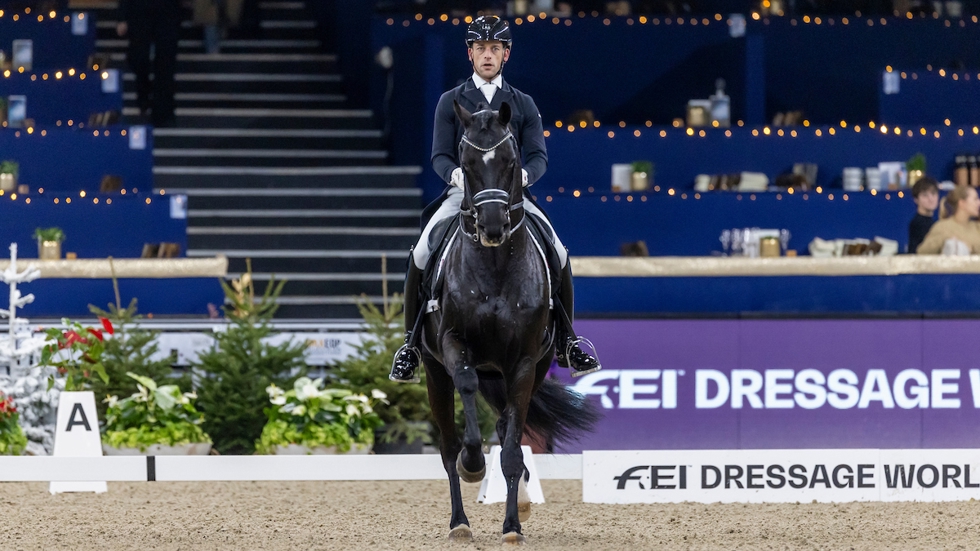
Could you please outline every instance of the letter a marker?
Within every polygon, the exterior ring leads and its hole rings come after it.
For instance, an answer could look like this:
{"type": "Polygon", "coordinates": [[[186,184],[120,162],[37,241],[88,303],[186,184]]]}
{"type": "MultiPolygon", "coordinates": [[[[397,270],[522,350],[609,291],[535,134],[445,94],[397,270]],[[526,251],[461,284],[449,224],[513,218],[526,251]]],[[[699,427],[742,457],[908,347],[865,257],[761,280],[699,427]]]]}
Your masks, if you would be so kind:
{"type": "MultiPolygon", "coordinates": [[[[55,435],[54,457],[98,457],[103,456],[94,393],[89,392],[64,392],[60,394],[55,435]]],[[[49,491],[53,494],[68,492],[89,492],[102,493],[107,491],[107,483],[103,481],[51,481],[49,491]]]]}

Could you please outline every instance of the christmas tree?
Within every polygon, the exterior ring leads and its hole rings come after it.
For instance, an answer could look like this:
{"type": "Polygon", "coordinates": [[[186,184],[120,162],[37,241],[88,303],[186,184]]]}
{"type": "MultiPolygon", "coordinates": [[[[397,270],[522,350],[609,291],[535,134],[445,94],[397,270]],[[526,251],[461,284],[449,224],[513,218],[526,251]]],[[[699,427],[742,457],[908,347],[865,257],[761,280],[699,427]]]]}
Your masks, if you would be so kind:
{"type": "Polygon", "coordinates": [[[221,283],[229,303],[224,309],[230,323],[226,331],[214,333],[215,344],[210,351],[201,354],[193,370],[201,377],[197,382],[198,396],[197,407],[205,416],[203,428],[212,438],[216,450],[223,454],[251,454],[267,420],[264,411],[269,399],[265,389],[271,384],[284,388],[291,388],[294,380],[305,373],[304,351],[305,343],[286,342],[276,345],[265,340],[274,334],[270,321],[277,307],[276,301],[285,282],[270,280],[263,295],[257,301],[249,262],[246,274],[229,284],[221,283]]]}

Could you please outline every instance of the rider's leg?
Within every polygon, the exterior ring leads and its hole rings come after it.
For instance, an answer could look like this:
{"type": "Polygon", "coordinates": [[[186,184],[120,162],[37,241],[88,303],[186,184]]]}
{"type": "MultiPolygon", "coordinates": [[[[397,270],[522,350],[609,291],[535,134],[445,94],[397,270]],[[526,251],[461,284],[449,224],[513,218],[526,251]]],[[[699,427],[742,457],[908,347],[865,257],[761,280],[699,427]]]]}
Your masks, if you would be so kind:
{"type": "Polygon", "coordinates": [[[416,372],[421,360],[418,345],[418,332],[417,323],[420,318],[421,303],[420,288],[423,271],[417,267],[414,261],[410,260],[405,282],[404,305],[404,316],[406,328],[405,344],[395,353],[389,379],[396,382],[415,383],[421,381],[416,372]]]}
{"type": "Polygon", "coordinates": [[[566,249],[546,217],[531,201],[525,201],[525,208],[526,212],[535,216],[550,228],[553,238],[553,244],[559,256],[562,270],[561,281],[554,294],[556,306],[557,331],[556,336],[556,353],[559,365],[563,367],[570,367],[573,371],[573,376],[583,375],[601,369],[601,365],[595,356],[585,352],[580,348],[579,344],[587,341],[577,336],[573,328],[574,314],[574,288],[570,264],[568,260],[568,254],[566,249]]]}
{"type": "Polygon", "coordinates": [[[436,211],[424,229],[417,244],[413,248],[405,283],[405,319],[406,331],[405,344],[396,352],[389,377],[392,381],[408,383],[419,382],[419,378],[416,373],[421,361],[420,353],[418,348],[421,324],[425,311],[425,306],[422,302],[421,284],[423,277],[423,271],[431,254],[428,241],[432,230],[438,222],[459,213],[463,192],[453,186],[444,202],[436,211]]]}

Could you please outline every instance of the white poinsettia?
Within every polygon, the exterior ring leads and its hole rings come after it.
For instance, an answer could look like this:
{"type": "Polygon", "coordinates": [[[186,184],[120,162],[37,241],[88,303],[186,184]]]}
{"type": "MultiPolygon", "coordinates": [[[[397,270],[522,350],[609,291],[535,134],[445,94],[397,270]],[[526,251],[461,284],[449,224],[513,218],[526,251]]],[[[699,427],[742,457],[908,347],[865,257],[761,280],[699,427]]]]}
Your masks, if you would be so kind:
{"type": "Polygon", "coordinates": [[[301,416],[305,414],[306,412],[306,407],[303,405],[297,405],[291,410],[292,415],[297,416],[301,416]]]}
{"type": "Polygon", "coordinates": [[[377,389],[373,389],[371,393],[373,398],[381,401],[387,404],[387,394],[377,389]]]}
{"type": "Polygon", "coordinates": [[[299,401],[304,402],[320,396],[320,387],[322,384],[322,379],[320,379],[313,381],[306,377],[301,377],[295,382],[294,387],[296,393],[296,397],[299,401]]]}

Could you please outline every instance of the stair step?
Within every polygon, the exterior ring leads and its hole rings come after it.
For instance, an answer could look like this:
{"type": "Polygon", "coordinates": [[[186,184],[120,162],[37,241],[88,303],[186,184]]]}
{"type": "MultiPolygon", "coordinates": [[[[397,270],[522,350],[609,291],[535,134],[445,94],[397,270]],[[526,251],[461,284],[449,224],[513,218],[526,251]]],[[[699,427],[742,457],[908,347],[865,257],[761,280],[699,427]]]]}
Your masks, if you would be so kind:
{"type": "MultiPolygon", "coordinates": [[[[250,93],[199,93],[179,93],[175,94],[176,107],[181,108],[242,108],[246,109],[266,106],[287,109],[311,109],[315,110],[341,108],[348,98],[342,94],[272,94],[250,93]]],[[[136,109],[137,94],[133,92],[126,92],[123,97],[127,108],[136,109]]]]}
{"type": "MultiPolygon", "coordinates": [[[[342,78],[339,74],[268,73],[267,73],[177,73],[175,76],[177,92],[204,93],[271,93],[338,94],[343,93],[342,78]]],[[[124,76],[124,92],[136,92],[135,75],[127,72],[124,76]]]]}
{"type": "MultiPolygon", "coordinates": [[[[286,277],[280,278],[287,280],[283,287],[282,296],[328,296],[350,297],[362,294],[377,295],[382,295],[385,288],[380,275],[371,274],[373,279],[342,279],[331,281],[292,280],[286,277]]],[[[404,275],[400,274],[396,276],[389,274],[387,285],[389,293],[402,291],[404,284],[404,275]]],[[[258,286],[264,289],[264,283],[258,286]]],[[[277,280],[281,279],[277,276],[277,280]]]]}
{"type": "Polygon", "coordinates": [[[231,163],[241,166],[268,167],[277,167],[286,164],[294,166],[318,167],[327,166],[344,166],[354,163],[362,165],[384,165],[387,161],[388,151],[354,150],[234,150],[212,149],[207,150],[191,149],[154,149],[154,161],[157,166],[175,165],[180,166],[213,166],[231,163]]]}
{"type": "MultiPolygon", "coordinates": [[[[314,39],[256,39],[252,40],[226,40],[221,42],[222,53],[241,53],[261,51],[267,52],[278,51],[284,51],[292,53],[319,53],[322,47],[320,40],[314,39]]],[[[113,38],[100,38],[95,41],[97,50],[103,52],[124,52],[128,49],[129,41],[125,39],[113,38]]],[[[178,44],[180,51],[191,52],[200,52],[203,48],[203,41],[199,39],[181,39],[178,44]]]]}
{"type": "Polygon", "coordinates": [[[276,318],[298,318],[345,319],[362,319],[357,306],[357,300],[365,300],[376,305],[380,310],[383,302],[383,297],[379,295],[370,295],[366,297],[279,297],[278,303],[280,306],[276,312],[276,318]]]}
{"type": "Polygon", "coordinates": [[[395,227],[411,227],[417,224],[421,216],[421,209],[190,209],[188,213],[188,224],[195,227],[216,226],[318,226],[395,227]]]}
{"type": "Polygon", "coordinates": [[[422,172],[420,167],[361,166],[339,167],[246,167],[220,166],[216,167],[158,166],[154,168],[155,186],[169,191],[173,188],[181,188],[185,191],[207,188],[289,188],[293,189],[310,188],[351,188],[416,189],[415,177],[422,172]]]}
{"type": "Polygon", "coordinates": [[[187,128],[162,128],[154,130],[154,147],[165,149],[173,148],[226,149],[260,149],[267,148],[309,150],[380,150],[382,146],[382,132],[378,130],[327,130],[305,129],[209,129],[187,128]]]}
{"type": "MultiPolygon", "coordinates": [[[[337,73],[339,69],[336,56],[331,54],[293,53],[221,53],[217,54],[195,53],[179,53],[177,61],[177,73],[209,72],[222,73],[262,72],[305,73],[317,73],[330,74],[337,73]]],[[[126,63],[127,56],[126,52],[115,52],[110,54],[110,60],[120,64],[126,63]]]]}
{"type": "MultiPolygon", "coordinates": [[[[275,129],[287,128],[294,129],[306,128],[311,129],[374,129],[373,113],[369,110],[331,109],[286,109],[264,108],[201,108],[179,107],[175,111],[177,128],[252,128],[275,129]]],[[[123,112],[125,116],[139,117],[139,111],[135,108],[124,108],[123,112]]]]}
{"type": "MultiPolygon", "coordinates": [[[[192,195],[193,189],[183,190],[166,190],[171,194],[189,193],[189,207],[199,210],[240,209],[375,209],[383,208],[398,209],[417,209],[421,207],[419,196],[395,195],[351,195],[329,196],[318,195],[298,196],[285,195],[255,196],[247,195],[226,197],[192,195]]],[[[386,191],[382,189],[374,189],[375,192],[386,191]]],[[[229,191],[252,191],[253,189],[229,191]]],[[[418,225],[417,220],[410,225],[418,225]]]]}
{"type": "Polygon", "coordinates": [[[264,228],[248,227],[188,227],[188,247],[196,249],[219,249],[243,247],[267,249],[279,247],[293,249],[407,249],[414,245],[420,232],[417,228],[367,228],[335,227],[318,228],[300,227],[264,228]]]}

